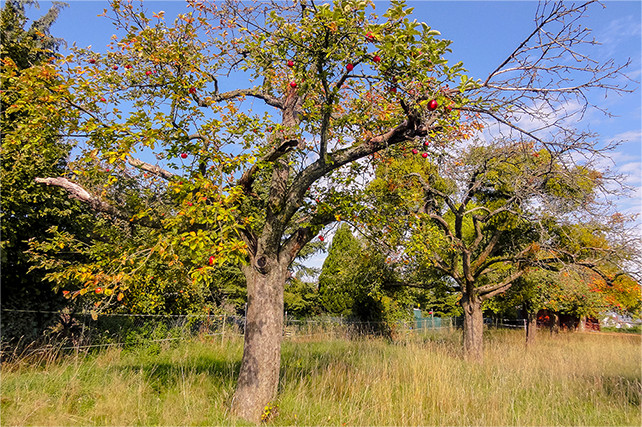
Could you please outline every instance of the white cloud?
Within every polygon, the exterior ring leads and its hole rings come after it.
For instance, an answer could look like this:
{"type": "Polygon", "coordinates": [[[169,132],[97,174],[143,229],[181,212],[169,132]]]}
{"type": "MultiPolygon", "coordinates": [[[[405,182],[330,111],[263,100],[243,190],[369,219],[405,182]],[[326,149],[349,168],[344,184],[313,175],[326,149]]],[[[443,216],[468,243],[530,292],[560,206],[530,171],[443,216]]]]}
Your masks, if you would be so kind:
{"type": "Polygon", "coordinates": [[[623,165],[620,165],[617,169],[621,172],[627,174],[635,174],[639,176],[640,172],[642,169],[642,162],[637,161],[639,162],[630,162],[623,165]]]}
{"type": "Polygon", "coordinates": [[[619,44],[622,40],[630,38],[639,38],[642,34],[642,26],[639,17],[635,17],[630,15],[625,16],[611,21],[608,26],[598,33],[598,40],[603,44],[619,44]]]}
{"type": "Polygon", "coordinates": [[[620,133],[611,138],[607,139],[607,142],[611,143],[614,142],[638,143],[642,142],[642,130],[633,130],[620,133]]]}
{"type": "Polygon", "coordinates": [[[638,16],[627,15],[617,19],[612,20],[606,27],[596,32],[596,39],[601,45],[599,52],[602,57],[612,57],[618,49],[628,41],[632,39],[639,39],[642,34],[642,24],[638,16]]]}

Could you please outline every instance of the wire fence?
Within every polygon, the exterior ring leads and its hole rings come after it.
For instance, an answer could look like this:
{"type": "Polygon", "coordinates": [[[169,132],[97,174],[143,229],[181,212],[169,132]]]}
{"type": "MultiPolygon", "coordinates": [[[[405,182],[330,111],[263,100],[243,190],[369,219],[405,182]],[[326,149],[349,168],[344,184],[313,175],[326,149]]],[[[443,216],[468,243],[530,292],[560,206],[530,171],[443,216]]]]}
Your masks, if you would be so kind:
{"type": "MultiPolygon", "coordinates": [[[[52,351],[85,351],[113,346],[124,347],[183,340],[192,337],[218,337],[222,340],[243,335],[245,327],[245,317],[236,315],[210,314],[157,315],[107,313],[97,315],[91,312],[19,310],[15,309],[2,309],[0,320],[2,324],[2,344],[0,348],[0,357],[2,361],[32,353],[52,351]],[[34,331],[17,336],[10,334],[12,325],[33,325],[34,331]]],[[[366,335],[382,335],[393,337],[429,331],[451,330],[462,326],[461,319],[435,317],[394,322],[382,322],[362,321],[341,317],[328,317],[302,320],[290,318],[286,315],[284,320],[283,333],[284,340],[301,340],[317,338],[353,338],[366,335]]],[[[502,319],[491,323],[485,322],[488,326],[518,328],[525,326],[521,320],[502,319]]]]}

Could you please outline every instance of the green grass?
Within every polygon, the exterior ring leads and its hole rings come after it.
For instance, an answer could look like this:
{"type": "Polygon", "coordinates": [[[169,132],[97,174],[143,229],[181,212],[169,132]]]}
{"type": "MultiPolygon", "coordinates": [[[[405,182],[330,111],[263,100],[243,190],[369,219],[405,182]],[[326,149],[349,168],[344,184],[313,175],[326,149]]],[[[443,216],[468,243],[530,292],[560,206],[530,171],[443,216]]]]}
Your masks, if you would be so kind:
{"type": "Polygon", "coordinates": [[[642,333],[642,326],[637,325],[629,328],[606,327],[602,327],[601,330],[604,332],[627,333],[630,334],[638,334],[642,333]]]}
{"type": "MultiPolygon", "coordinates": [[[[346,340],[336,339],[289,341],[284,344],[278,412],[267,424],[276,425],[640,425],[642,393],[640,335],[558,334],[540,333],[535,347],[525,350],[521,333],[514,331],[491,331],[487,336],[484,363],[468,364],[461,356],[459,334],[446,332],[390,342],[379,339],[346,340]]],[[[235,338],[224,342],[194,340],[172,345],[154,345],[132,350],[111,349],[92,355],[7,364],[2,367],[1,425],[244,425],[227,414],[242,351],[242,340],[235,338]]]]}

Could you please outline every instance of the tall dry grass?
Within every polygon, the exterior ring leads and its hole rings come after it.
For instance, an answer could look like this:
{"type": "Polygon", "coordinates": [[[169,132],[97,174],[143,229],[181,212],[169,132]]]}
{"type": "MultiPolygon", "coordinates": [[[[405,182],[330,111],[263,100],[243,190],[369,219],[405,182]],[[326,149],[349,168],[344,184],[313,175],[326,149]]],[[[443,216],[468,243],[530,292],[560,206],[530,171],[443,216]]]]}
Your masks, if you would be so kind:
{"type": "MultiPolygon", "coordinates": [[[[380,339],[349,340],[334,338],[293,339],[284,344],[278,411],[267,423],[277,425],[640,425],[642,388],[640,336],[616,336],[593,334],[542,334],[534,347],[525,350],[522,333],[514,331],[492,331],[487,334],[484,362],[471,364],[461,357],[459,333],[444,331],[422,336],[413,335],[391,342],[380,339]]],[[[171,346],[152,345],[134,350],[111,349],[94,355],[51,359],[39,364],[15,364],[2,366],[1,425],[243,425],[227,413],[242,352],[242,342],[239,338],[223,341],[190,341],[171,346]]]]}

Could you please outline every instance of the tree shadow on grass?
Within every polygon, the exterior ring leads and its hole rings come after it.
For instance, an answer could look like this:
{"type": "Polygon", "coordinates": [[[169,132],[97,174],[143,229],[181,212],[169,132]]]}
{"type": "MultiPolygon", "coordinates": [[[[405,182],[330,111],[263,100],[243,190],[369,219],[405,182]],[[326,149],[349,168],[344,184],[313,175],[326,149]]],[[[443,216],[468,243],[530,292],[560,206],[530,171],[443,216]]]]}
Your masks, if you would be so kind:
{"type": "Polygon", "coordinates": [[[146,381],[155,392],[160,393],[164,390],[171,389],[189,376],[195,376],[201,374],[206,374],[211,378],[212,384],[215,388],[220,388],[225,390],[233,388],[239,373],[241,360],[229,360],[199,355],[179,362],[175,361],[155,361],[151,360],[147,362],[128,364],[123,364],[110,369],[133,373],[141,373],[146,381]]]}
{"type": "Polygon", "coordinates": [[[601,377],[599,381],[591,381],[600,385],[603,393],[615,402],[625,402],[634,407],[639,408],[642,403],[642,381],[639,377],[627,376],[617,376],[610,375],[601,377]]]}

